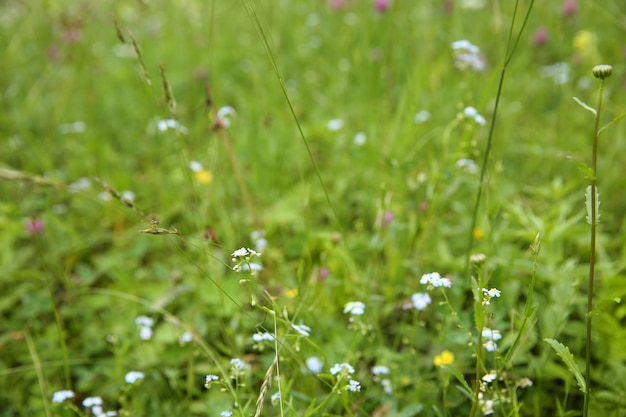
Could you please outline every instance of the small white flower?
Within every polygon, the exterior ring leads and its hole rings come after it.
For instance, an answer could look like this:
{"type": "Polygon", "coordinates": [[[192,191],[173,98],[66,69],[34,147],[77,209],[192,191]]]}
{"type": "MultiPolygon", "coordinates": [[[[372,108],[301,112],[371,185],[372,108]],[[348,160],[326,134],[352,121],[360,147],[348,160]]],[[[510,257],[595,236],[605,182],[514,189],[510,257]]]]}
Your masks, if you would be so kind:
{"type": "Polygon", "coordinates": [[[431,113],[427,110],[422,110],[420,111],[414,115],[414,122],[417,124],[421,124],[427,121],[431,118],[431,113]]]}
{"type": "Polygon", "coordinates": [[[478,165],[471,159],[465,158],[461,158],[455,163],[456,168],[460,169],[465,168],[468,172],[473,173],[477,173],[479,169],[478,170],[478,165]]]}
{"type": "Polygon", "coordinates": [[[360,382],[351,379],[349,382],[348,390],[352,392],[358,392],[361,390],[361,386],[360,382]]]}
{"type": "Polygon", "coordinates": [[[334,367],[331,367],[330,372],[332,375],[336,375],[340,373],[353,374],[355,371],[353,367],[350,364],[346,363],[339,363],[332,366],[334,367]]]}
{"type": "Polygon", "coordinates": [[[136,197],[134,192],[133,192],[129,190],[126,190],[121,192],[121,196],[122,200],[126,200],[132,203],[134,202],[136,197]]]}
{"type": "Polygon", "coordinates": [[[250,367],[247,363],[242,360],[238,358],[235,358],[230,360],[230,364],[233,371],[238,374],[242,372],[250,367]]]}
{"type": "Polygon", "coordinates": [[[104,192],[100,192],[97,197],[102,201],[110,201],[112,198],[111,194],[109,192],[103,191],[104,192]]]}
{"type": "Polygon", "coordinates": [[[179,344],[183,345],[192,341],[193,340],[193,336],[191,332],[187,331],[186,330],[179,338],[179,344]]]}
{"type": "Polygon", "coordinates": [[[302,336],[309,337],[310,335],[311,328],[303,324],[295,325],[297,324],[292,324],[292,328],[302,335],[302,336]]]}
{"type": "Polygon", "coordinates": [[[349,302],[345,304],[343,311],[345,314],[360,315],[364,314],[365,309],[366,307],[364,303],[360,301],[355,301],[353,302],[349,302]]]}
{"type": "Polygon", "coordinates": [[[154,320],[148,316],[142,315],[140,316],[139,316],[135,319],[135,323],[141,326],[150,327],[154,326],[154,320]]]}
{"type": "Polygon", "coordinates": [[[254,333],[252,337],[255,342],[269,341],[273,341],[274,339],[274,335],[270,333],[266,332],[262,333],[254,333]]]}
{"type": "Polygon", "coordinates": [[[425,309],[431,302],[431,300],[430,296],[426,293],[416,293],[411,296],[411,301],[414,308],[420,311],[425,309]]]}
{"type": "Polygon", "coordinates": [[[432,285],[432,287],[444,287],[449,288],[453,285],[450,279],[442,277],[438,272],[434,272],[432,273],[424,274],[421,278],[419,283],[424,284],[432,285]]]}
{"type": "Polygon", "coordinates": [[[222,411],[220,414],[221,417],[231,417],[233,414],[233,412],[229,410],[225,410],[227,411],[222,411]]]}
{"type": "Polygon", "coordinates": [[[195,161],[191,161],[189,165],[190,169],[194,172],[198,172],[203,170],[203,167],[201,163],[197,161],[193,160],[195,161]]]}
{"type": "Polygon", "coordinates": [[[380,375],[388,375],[390,372],[389,368],[385,366],[379,365],[372,367],[371,370],[372,374],[377,376],[380,375]]]}
{"type": "Polygon", "coordinates": [[[501,291],[496,288],[493,288],[489,289],[483,289],[483,292],[489,296],[489,297],[494,298],[500,297],[501,293],[501,291]]]}
{"type": "Polygon", "coordinates": [[[186,134],[188,133],[188,129],[180,124],[179,122],[173,119],[166,119],[164,120],[159,120],[157,123],[157,127],[159,131],[165,131],[169,129],[173,129],[182,134],[186,134]]]}
{"type": "Polygon", "coordinates": [[[327,126],[328,130],[331,131],[337,131],[343,128],[344,124],[343,120],[341,119],[332,119],[328,121],[327,126]]]}
{"type": "Polygon", "coordinates": [[[70,398],[72,398],[76,395],[73,391],[69,390],[62,390],[60,391],[54,392],[53,395],[52,401],[55,403],[61,403],[70,398]]]}
{"type": "Polygon", "coordinates": [[[454,50],[465,50],[469,52],[475,53],[480,52],[479,48],[467,40],[458,40],[460,41],[456,41],[451,44],[451,48],[454,50]]]}
{"type": "Polygon", "coordinates": [[[281,398],[281,394],[280,391],[277,392],[271,395],[270,399],[272,404],[276,404],[281,398]]]}
{"type": "Polygon", "coordinates": [[[143,379],[145,375],[141,372],[137,371],[129,371],[125,376],[125,381],[129,384],[133,384],[138,381],[143,379]]]}
{"type": "Polygon", "coordinates": [[[216,115],[216,121],[221,127],[226,128],[230,127],[231,123],[231,119],[237,114],[234,108],[230,106],[224,106],[219,109],[216,115]]]}
{"type": "Polygon", "coordinates": [[[263,270],[264,269],[262,265],[258,263],[251,262],[249,263],[245,263],[241,265],[241,270],[244,271],[258,272],[263,270]]]}
{"type": "Polygon", "coordinates": [[[492,340],[487,340],[483,345],[484,348],[489,352],[493,352],[498,349],[496,348],[498,347],[496,343],[492,340]]]}
{"type": "Polygon", "coordinates": [[[366,143],[367,139],[367,137],[365,133],[363,132],[358,132],[354,137],[353,142],[355,145],[360,146],[364,145],[366,143]]]}
{"type": "Polygon", "coordinates": [[[205,376],[205,386],[207,386],[211,383],[219,380],[219,378],[217,375],[209,374],[205,376]]]}
{"type": "Polygon", "coordinates": [[[390,379],[382,379],[380,382],[384,392],[389,395],[393,395],[393,391],[390,379]]]}
{"type": "Polygon", "coordinates": [[[476,123],[482,126],[485,126],[487,122],[486,123],[486,119],[481,115],[479,114],[475,116],[474,119],[476,123]]]}
{"type": "Polygon", "coordinates": [[[313,356],[306,359],[306,364],[308,369],[314,374],[319,374],[323,369],[323,362],[317,357],[313,356]]]}
{"type": "Polygon", "coordinates": [[[142,326],[140,329],[140,331],[139,335],[142,340],[149,340],[152,338],[153,332],[152,328],[146,326],[142,326]]]}
{"type": "Polygon", "coordinates": [[[88,408],[96,406],[101,406],[103,405],[103,401],[101,397],[87,397],[82,401],[83,406],[88,408]]]}
{"type": "Polygon", "coordinates": [[[469,106],[465,108],[463,112],[465,116],[469,118],[473,118],[477,116],[475,115],[478,115],[478,111],[473,107],[471,106],[469,106]]]}
{"type": "Polygon", "coordinates": [[[502,337],[500,331],[495,329],[483,328],[482,331],[482,336],[483,338],[491,340],[496,341],[500,340],[502,337]]]}
{"type": "Polygon", "coordinates": [[[491,372],[483,376],[482,379],[485,383],[489,383],[494,381],[497,377],[495,370],[492,370],[491,372]]]}
{"type": "Polygon", "coordinates": [[[87,177],[81,177],[76,181],[68,186],[68,191],[72,193],[80,192],[81,191],[88,190],[91,186],[91,180],[87,177]]]}

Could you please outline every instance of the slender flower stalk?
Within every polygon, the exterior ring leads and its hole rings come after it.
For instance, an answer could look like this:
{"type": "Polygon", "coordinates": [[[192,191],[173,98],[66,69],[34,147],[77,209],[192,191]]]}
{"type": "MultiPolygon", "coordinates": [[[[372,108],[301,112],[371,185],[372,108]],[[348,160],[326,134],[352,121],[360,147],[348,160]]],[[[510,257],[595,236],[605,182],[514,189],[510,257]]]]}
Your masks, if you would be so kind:
{"type": "Polygon", "coordinates": [[[593,293],[594,289],[595,271],[596,239],[597,222],[598,218],[597,208],[597,156],[599,129],[605,81],[612,73],[612,67],[608,65],[598,65],[592,69],[593,76],[601,80],[600,86],[597,110],[595,114],[592,149],[592,174],[590,186],[590,215],[589,221],[591,226],[590,237],[590,254],[587,309],[586,328],[586,349],[585,354],[586,362],[585,369],[586,389],[584,395],[584,402],[583,417],[587,417],[588,413],[591,387],[590,386],[591,339],[592,327],[593,293]]]}

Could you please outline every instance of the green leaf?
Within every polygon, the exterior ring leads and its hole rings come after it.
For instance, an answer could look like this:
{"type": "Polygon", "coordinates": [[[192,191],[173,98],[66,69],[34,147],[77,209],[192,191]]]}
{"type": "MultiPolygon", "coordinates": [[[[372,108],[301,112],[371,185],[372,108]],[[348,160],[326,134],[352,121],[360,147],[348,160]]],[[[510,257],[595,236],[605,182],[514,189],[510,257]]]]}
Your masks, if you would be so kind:
{"type": "Polygon", "coordinates": [[[546,338],[544,341],[550,344],[557,354],[563,361],[566,365],[568,369],[575,377],[580,390],[584,393],[586,392],[586,382],[581,372],[577,363],[576,363],[573,355],[566,346],[554,339],[546,338]]]}
{"type": "Polygon", "coordinates": [[[443,368],[449,370],[461,384],[465,390],[464,392],[469,395],[469,398],[472,398],[472,389],[467,382],[457,367],[453,365],[443,365],[443,368]]]}
{"type": "MultiPolygon", "coordinates": [[[[586,219],[588,224],[592,224],[592,198],[591,192],[592,186],[588,186],[586,190],[585,197],[585,201],[587,213],[586,219]]],[[[596,186],[595,210],[595,222],[596,224],[600,223],[600,198],[598,189],[596,186]]]]}
{"type": "Polygon", "coordinates": [[[598,130],[598,135],[605,129],[611,126],[616,123],[622,119],[626,117],[626,113],[623,114],[617,117],[607,124],[598,130]]]}
{"type": "Polygon", "coordinates": [[[599,302],[597,307],[595,308],[590,312],[588,314],[589,317],[593,317],[598,315],[609,309],[612,305],[621,303],[621,299],[620,297],[616,297],[612,299],[603,299],[599,302]]]}
{"type": "Polygon", "coordinates": [[[576,97],[573,97],[574,100],[581,106],[585,109],[589,111],[595,115],[597,115],[597,111],[593,108],[585,103],[581,100],[576,97]]]}
{"type": "Polygon", "coordinates": [[[592,169],[587,166],[584,162],[577,160],[570,156],[567,156],[567,160],[568,159],[572,160],[585,175],[587,178],[591,179],[595,178],[595,175],[592,169]]]}

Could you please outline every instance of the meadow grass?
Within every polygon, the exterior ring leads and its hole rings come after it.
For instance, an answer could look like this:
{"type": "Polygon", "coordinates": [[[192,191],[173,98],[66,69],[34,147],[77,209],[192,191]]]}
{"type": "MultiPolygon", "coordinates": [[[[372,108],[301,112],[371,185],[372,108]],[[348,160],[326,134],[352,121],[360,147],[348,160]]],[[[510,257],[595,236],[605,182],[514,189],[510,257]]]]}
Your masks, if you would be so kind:
{"type": "Polygon", "coordinates": [[[600,127],[624,114],[624,7],[620,2],[380,1],[153,1],[89,3],[34,1],[0,3],[1,72],[0,245],[0,416],[113,415],[431,416],[484,415],[515,416],[626,415],[626,357],[624,253],[624,127],[616,122],[597,135],[600,127]],[[600,83],[592,74],[592,67],[611,63],[613,75],[600,83]]]}

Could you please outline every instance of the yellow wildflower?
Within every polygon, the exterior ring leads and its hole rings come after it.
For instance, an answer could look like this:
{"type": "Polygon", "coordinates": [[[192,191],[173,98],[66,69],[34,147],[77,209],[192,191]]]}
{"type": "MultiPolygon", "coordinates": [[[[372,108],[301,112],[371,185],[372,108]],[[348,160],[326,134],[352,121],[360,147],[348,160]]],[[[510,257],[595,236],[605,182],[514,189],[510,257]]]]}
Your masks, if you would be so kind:
{"type": "Polygon", "coordinates": [[[209,184],[212,181],[213,177],[212,173],[203,169],[200,170],[195,172],[195,176],[197,180],[201,183],[205,184],[209,184]]]}
{"type": "Polygon", "coordinates": [[[440,366],[452,364],[454,361],[455,357],[453,353],[447,350],[443,350],[440,354],[435,356],[433,361],[434,365],[440,367],[440,366]]]}

